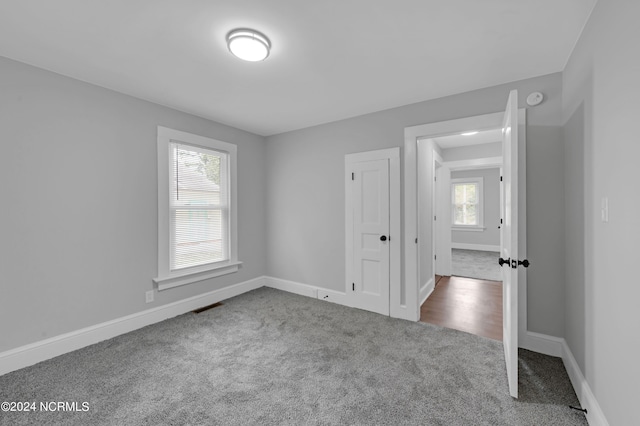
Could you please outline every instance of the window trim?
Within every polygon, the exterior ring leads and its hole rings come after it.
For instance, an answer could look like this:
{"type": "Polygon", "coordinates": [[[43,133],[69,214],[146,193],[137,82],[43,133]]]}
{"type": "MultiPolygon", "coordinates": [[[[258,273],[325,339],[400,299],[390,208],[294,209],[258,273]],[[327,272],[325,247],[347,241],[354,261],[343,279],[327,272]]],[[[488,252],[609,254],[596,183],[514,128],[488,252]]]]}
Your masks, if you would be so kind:
{"type": "Polygon", "coordinates": [[[210,138],[159,126],[157,130],[158,202],[158,276],[152,280],[158,285],[158,290],[163,290],[219,276],[237,272],[242,263],[238,259],[237,240],[237,149],[235,145],[210,138]],[[172,142],[224,152],[229,156],[229,207],[228,220],[229,236],[228,240],[229,248],[229,260],[171,271],[170,266],[170,205],[171,177],[169,160],[170,156],[169,150],[172,142]]]}
{"type": "Polygon", "coordinates": [[[484,208],[483,185],[483,177],[476,177],[474,178],[459,178],[451,179],[451,229],[454,231],[482,231],[485,229],[484,224],[484,213],[483,215],[484,208]],[[462,184],[477,184],[477,211],[478,223],[474,225],[455,224],[455,186],[462,184]]]}

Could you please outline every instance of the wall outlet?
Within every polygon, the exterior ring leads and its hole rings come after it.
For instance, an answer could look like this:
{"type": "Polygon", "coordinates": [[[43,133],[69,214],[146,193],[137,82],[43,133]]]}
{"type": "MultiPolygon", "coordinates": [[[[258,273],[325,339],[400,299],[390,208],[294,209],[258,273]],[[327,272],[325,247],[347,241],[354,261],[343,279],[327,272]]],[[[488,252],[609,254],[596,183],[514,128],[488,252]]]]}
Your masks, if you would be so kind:
{"type": "Polygon", "coordinates": [[[152,290],[145,292],[146,298],[146,303],[150,303],[154,301],[154,291],[152,290]]]}

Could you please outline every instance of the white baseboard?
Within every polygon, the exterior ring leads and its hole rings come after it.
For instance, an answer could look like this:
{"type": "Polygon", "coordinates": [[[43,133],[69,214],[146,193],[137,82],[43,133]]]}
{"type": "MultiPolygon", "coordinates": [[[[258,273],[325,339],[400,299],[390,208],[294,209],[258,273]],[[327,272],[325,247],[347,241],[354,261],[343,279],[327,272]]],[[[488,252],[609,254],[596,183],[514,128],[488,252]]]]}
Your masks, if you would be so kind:
{"type": "Polygon", "coordinates": [[[589,385],[579,367],[566,341],[562,338],[562,357],[564,365],[582,408],[587,409],[586,417],[590,426],[610,426],[589,385]]]}
{"type": "Polygon", "coordinates": [[[313,286],[292,281],[286,280],[270,277],[265,277],[265,286],[276,289],[285,291],[296,294],[313,298],[318,298],[318,287],[313,286]]]}
{"type": "Polygon", "coordinates": [[[520,342],[519,347],[535,352],[556,357],[562,357],[562,343],[565,339],[552,336],[529,331],[528,331],[524,340],[520,342]]]}
{"type": "Polygon", "coordinates": [[[586,417],[590,426],[610,426],[604,415],[589,385],[579,367],[571,351],[564,338],[560,338],[533,332],[528,332],[525,341],[520,343],[520,347],[536,352],[548,355],[562,358],[566,370],[576,394],[582,408],[587,409],[586,417]]]}
{"type": "Polygon", "coordinates": [[[271,277],[265,277],[265,286],[268,287],[285,291],[300,295],[318,299],[350,307],[352,307],[352,303],[347,294],[343,292],[335,291],[297,282],[271,277]]]}
{"type": "Polygon", "coordinates": [[[488,245],[478,244],[458,243],[452,242],[450,246],[454,249],[461,249],[472,250],[483,251],[500,252],[500,245],[488,245]]]}
{"type": "Polygon", "coordinates": [[[317,297],[318,299],[346,306],[352,307],[352,303],[349,299],[346,293],[330,290],[323,289],[317,288],[317,297]]]}
{"type": "Polygon", "coordinates": [[[254,279],[196,296],[99,324],[57,336],[0,353],[0,375],[8,373],[37,363],[126,333],[185,313],[241,294],[264,286],[265,277],[259,277],[254,279]]]}
{"type": "Polygon", "coordinates": [[[422,305],[433,291],[435,286],[433,277],[432,279],[431,277],[428,282],[423,286],[422,285],[419,291],[419,306],[423,306],[422,305]]]}

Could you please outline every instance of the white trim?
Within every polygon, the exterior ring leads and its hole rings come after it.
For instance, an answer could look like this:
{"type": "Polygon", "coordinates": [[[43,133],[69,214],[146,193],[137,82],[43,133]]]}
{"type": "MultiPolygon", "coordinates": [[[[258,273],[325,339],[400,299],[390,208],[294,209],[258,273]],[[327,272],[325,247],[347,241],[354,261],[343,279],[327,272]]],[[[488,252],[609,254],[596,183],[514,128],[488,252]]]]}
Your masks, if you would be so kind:
{"type": "Polygon", "coordinates": [[[438,218],[438,225],[435,231],[435,236],[437,239],[436,248],[437,260],[435,272],[437,275],[448,276],[452,275],[452,239],[450,218],[451,216],[450,211],[451,207],[449,190],[450,182],[450,168],[443,166],[436,170],[438,177],[435,184],[436,202],[436,214],[438,218]]]}
{"type": "MultiPolygon", "coordinates": [[[[438,171],[442,166],[442,157],[435,148],[435,144],[431,144],[432,156],[432,179],[429,180],[433,181],[431,195],[431,205],[433,220],[431,220],[431,230],[432,254],[431,281],[435,282],[436,269],[438,269],[437,260],[437,243],[439,242],[438,233],[438,222],[437,224],[438,209],[437,184],[438,171]]],[[[429,292],[420,302],[420,307],[431,292],[429,292]]],[[[441,222],[446,222],[442,216],[441,218],[441,222]]]]}
{"type": "Polygon", "coordinates": [[[566,341],[562,338],[562,358],[569,377],[582,408],[587,409],[586,418],[590,426],[610,426],[600,406],[587,381],[581,371],[566,341]]]}
{"type": "Polygon", "coordinates": [[[345,297],[349,298],[349,288],[353,280],[353,218],[350,213],[353,207],[349,190],[351,183],[351,175],[350,164],[357,162],[384,159],[389,160],[389,216],[390,223],[389,234],[390,257],[389,272],[390,276],[389,301],[389,313],[391,317],[403,318],[401,300],[401,267],[401,192],[400,147],[355,153],[345,155],[345,248],[346,252],[345,287],[345,297]]]}
{"type": "Polygon", "coordinates": [[[0,353],[0,376],[8,373],[46,360],[138,329],[185,313],[244,293],[264,286],[265,277],[258,277],[253,279],[196,296],[98,324],[67,333],[0,353]]]}
{"type": "Polygon", "coordinates": [[[526,338],[519,347],[550,356],[558,357],[562,359],[569,378],[582,408],[587,409],[586,418],[590,426],[610,426],[600,406],[583,374],[578,365],[565,339],[534,332],[527,332],[526,338]]]}
{"type": "Polygon", "coordinates": [[[346,293],[318,288],[317,291],[317,298],[320,300],[326,301],[346,306],[351,307],[350,301],[346,293]]]}
{"type": "Polygon", "coordinates": [[[152,280],[157,283],[160,290],[187,284],[205,279],[236,272],[240,263],[238,259],[237,204],[237,146],[232,144],[207,137],[159,126],[157,126],[158,226],[158,268],[157,277],[152,280]],[[170,271],[170,205],[169,194],[170,190],[169,149],[172,142],[181,142],[196,148],[201,147],[222,152],[228,155],[229,173],[228,242],[228,252],[229,258],[223,266],[219,264],[202,265],[180,271],[170,271]],[[205,270],[212,273],[204,274],[205,270]]]}
{"type": "Polygon", "coordinates": [[[485,228],[486,230],[487,228],[483,226],[479,226],[467,225],[469,226],[461,225],[456,225],[451,227],[451,231],[475,232],[484,232],[485,228]]]}
{"type": "Polygon", "coordinates": [[[452,249],[459,249],[470,250],[483,251],[500,252],[500,246],[498,245],[471,244],[469,243],[458,243],[452,242],[451,245],[452,249]]]}
{"type": "Polygon", "coordinates": [[[331,302],[349,307],[353,307],[347,293],[331,290],[297,282],[267,276],[265,279],[265,287],[267,287],[289,292],[295,294],[331,302]]]}
{"type": "Polygon", "coordinates": [[[296,294],[313,298],[318,298],[318,287],[309,285],[287,280],[271,277],[265,277],[265,286],[267,287],[285,291],[296,294]]]}
{"type": "Polygon", "coordinates": [[[172,274],[171,276],[160,278],[154,278],[153,281],[158,284],[158,290],[160,291],[212,278],[237,272],[242,262],[237,262],[229,263],[225,262],[224,264],[214,266],[204,270],[198,271],[190,271],[180,274],[172,274]]]}
{"type": "Polygon", "coordinates": [[[420,297],[419,299],[421,307],[434,290],[435,285],[434,283],[434,279],[430,278],[428,282],[421,286],[420,291],[420,297]]]}
{"type": "MultiPolygon", "coordinates": [[[[518,244],[519,242],[518,253],[521,259],[527,259],[527,207],[526,203],[527,197],[527,191],[526,144],[527,140],[526,136],[527,120],[526,109],[521,107],[518,111],[518,140],[519,144],[518,149],[518,179],[519,183],[518,192],[518,219],[519,227],[518,244]]],[[[528,333],[528,325],[527,279],[528,277],[526,268],[518,268],[518,284],[519,282],[518,295],[519,300],[518,307],[518,338],[520,339],[528,333]]],[[[499,173],[502,177],[502,168],[499,173]]]]}
{"type": "Polygon", "coordinates": [[[562,357],[562,342],[564,339],[552,336],[529,331],[526,332],[525,339],[520,339],[519,346],[521,348],[551,356],[558,357],[562,357]]]}

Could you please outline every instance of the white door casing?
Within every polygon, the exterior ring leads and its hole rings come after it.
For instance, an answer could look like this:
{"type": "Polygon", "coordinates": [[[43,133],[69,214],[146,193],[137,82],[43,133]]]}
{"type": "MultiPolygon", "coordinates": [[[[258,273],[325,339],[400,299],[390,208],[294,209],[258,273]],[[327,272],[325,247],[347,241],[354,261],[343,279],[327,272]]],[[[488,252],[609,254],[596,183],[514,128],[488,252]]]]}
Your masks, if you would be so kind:
{"type": "Polygon", "coordinates": [[[437,239],[436,248],[437,260],[435,273],[442,276],[452,276],[452,263],[451,248],[452,244],[451,227],[451,198],[449,188],[450,188],[451,172],[445,162],[441,167],[437,169],[437,180],[435,183],[435,190],[437,201],[436,205],[437,225],[435,235],[437,239]]]}
{"type": "Polygon", "coordinates": [[[399,148],[350,154],[345,157],[346,244],[346,294],[351,306],[385,315],[390,315],[390,290],[392,286],[399,288],[400,280],[399,170],[399,148]],[[397,204],[393,205],[394,199],[397,204]]]}
{"type": "Polygon", "coordinates": [[[518,128],[517,90],[510,93],[506,108],[502,131],[503,135],[503,156],[504,172],[503,176],[504,204],[502,235],[501,258],[507,261],[502,267],[503,286],[503,342],[510,395],[516,399],[518,395],[518,258],[518,233],[519,229],[518,216],[518,128]]]}

